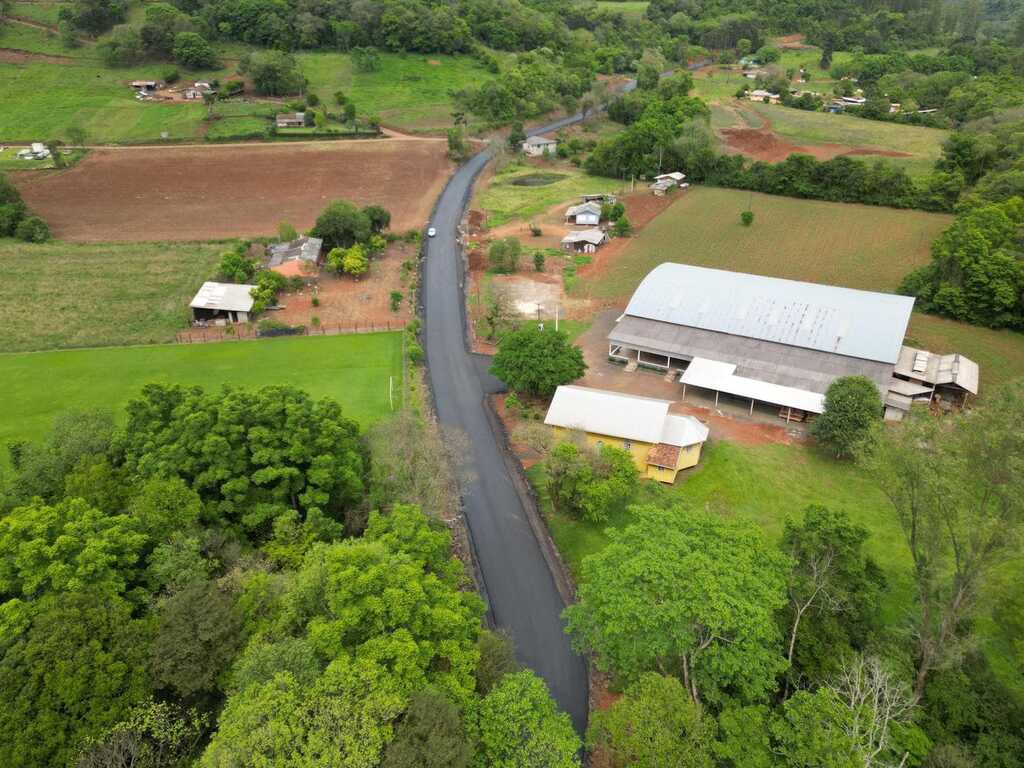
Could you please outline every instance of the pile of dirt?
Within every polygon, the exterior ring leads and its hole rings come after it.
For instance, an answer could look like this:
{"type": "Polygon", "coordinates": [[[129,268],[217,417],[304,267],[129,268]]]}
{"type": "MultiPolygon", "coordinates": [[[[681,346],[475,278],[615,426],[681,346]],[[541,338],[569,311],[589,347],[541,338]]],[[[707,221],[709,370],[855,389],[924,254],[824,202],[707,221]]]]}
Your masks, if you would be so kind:
{"type": "Polygon", "coordinates": [[[475,210],[469,210],[467,218],[467,228],[468,234],[479,234],[484,230],[486,223],[486,215],[483,211],[475,210]]]}
{"type": "Polygon", "coordinates": [[[795,145],[776,134],[767,123],[759,128],[747,128],[737,127],[720,129],[719,133],[725,142],[727,151],[749,157],[753,159],[772,163],[781,161],[795,153],[808,154],[818,160],[827,160],[842,156],[860,156],[911,157],[910,153],[872,147],[854,147],[838,144],[795,145]]]}

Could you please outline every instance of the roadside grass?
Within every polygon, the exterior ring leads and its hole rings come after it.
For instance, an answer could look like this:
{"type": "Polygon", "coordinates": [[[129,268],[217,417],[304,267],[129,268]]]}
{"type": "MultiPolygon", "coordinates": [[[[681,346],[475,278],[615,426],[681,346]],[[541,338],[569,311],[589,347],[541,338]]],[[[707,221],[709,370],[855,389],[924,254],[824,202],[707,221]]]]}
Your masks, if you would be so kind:
{"type": "Polygon", "coordinates": [[[598,0],[597,5],[599,10],[618,12],[629,18],[641,18],[645,15],[649,2],[646,0],[598,0]]]}
{"type": "Polygon", "coordinates": [[[451,114],[454,109],[451,92],[493,78],[492,74],[469,56],[380,53],[380,67],[377,71],[364,73],[354,71],[350,56],[346,54],[315,52],[297,54],[303,73],[309,80],[309,92],[317,94],[323,103],[332,111],[337,109],[334,94],[341,90],[356,106],[359,116],[378,115],[386,125],[414,131],[434,131],[450,127],[453,123],[451,114]]]}
{"type": "MultiPolygon", "coordinates": [[[[850,463],[838,462],[807,446],[765,445],[753,446],[714,440],[705,446],[699,467],[692,472],[684,473],[673,487],[643,481],[633,504],[681,505],[690,509],[705,509],[727,517],[750,521],[759,527],[774,544],[780,541],[786,518],[799,519],[807,506],[818,503],[843,512],[872,532],[866,549],[884,570],[890,587],[882,606],[886,623],[897,622],[909,608],[912,597],[911,562],[898,523],[885,498],[867,474],[850,463]]],[[[528,474],[541,499],[541,505],[553,537],[572,574],[578,579],[583,558],[600,550],[608,543],[607,529],[627,526],[632,516],[624,509],[613,515],[607,524],[597,525],[552,512],[545,488],[546,478],[542,463],[531,467],[528,474]]]]}
{"type": "MultiPolygon", "coordinates": [[[[328,396],[340,401],[346,415],[366,426],[389,411],[389,376],[402,383],[402,334],[394,333],[348,335],[286,338],[200,344],[130,347],[0,355],[0,380],[4,381],[5,418],[0,421],[0,446],[15,440],[34,440],[45,434],[57,413],[70,409],[105,408],[120,416],[125,403],[149,383],[176,383],[202,386],[210,392],[225,384],[240,386],[291,385],[304,389],[316,398],[328,396]]],[[[7,463],[6,450],[0,462],[7,463]]]]}
{"type": "Polygon", "coordinates": [[[56,241],[44,244],[26,244],[12,239],[0,239],[0,285],[4,286],[4,300],[0,305],[0,352],[172,342],[177,331],[187,327],[189,315],[188,304],[200,284],[215,275],[224,243],[147,243],[79,244],[56,241]]]}
{"type": "Polygon", "coordinates": [[[615,193],[621,190],[623,183],[616,179],[591,176],[567,163],[535,165],[515,160],[497,172],[484,189],[476,193],[472,207],[485,211],[487,218],[487,226],[493,228],[517,219],[526,220],[541,214],[557,204],[569,201],[583,194],[615,193]],[[555,174],[560,177],[549,183],[538,185],[517,185],[515,180],[539,174],[555,174]]]}
{"type": "Polygon", "coordinates": [[[930,243],[953,221],[951,216],[917,211],[816,201],[708,187],[693,187],[639,232],[616,260],[592,280],[584,270],[572,293],[583,297],[625,300],[653,267],[667,261],[871,290],[893,291],[907,272],[930,261],[930,243]],[[753,225],[742,226],[739,214],[749,207],[755,214],[753,225]]]}

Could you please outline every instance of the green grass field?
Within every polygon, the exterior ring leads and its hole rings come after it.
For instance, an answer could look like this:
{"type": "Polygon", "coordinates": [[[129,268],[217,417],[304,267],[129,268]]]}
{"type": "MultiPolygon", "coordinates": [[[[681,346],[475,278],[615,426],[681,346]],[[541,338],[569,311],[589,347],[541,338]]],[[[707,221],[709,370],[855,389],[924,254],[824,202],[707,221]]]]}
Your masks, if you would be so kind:
{"type": "Polygon", "coordinates": [[[618,192],[622,187],[622,181],[591,176],[566,163],[551,161],[550,167],[532,165],[516,161],[509,164],[496,173],[492,180],[474,198],[472,207],[485,211],[488,226],[497,227],[514,220],[525,220],[542,214],[553,206],[571,200],[579,195],[618,192]],[[537,174],[558,174],[553,183],[533,186],[516,184],[517,180],[537,174]]]}
{"type": "Polygon", "coordinates": [[[38,0],[31,2],[16,0],[10,4],[10,13],[12,17],[25,19],[52,26],[56,26],[58,22],[58,14],[63,7],[71,5],[71,3],[50,1],[51,0],[38,0]]]}
{"type": "Polygon", "coordinates": [[[4,299],[0,306],[0,353],[60,348],[173,342],[177,331],[188,326],[188,303],[203,281],[215,276],[223,243],[155,243],[75,244],[56,241],[39,245],[0,238],[0,285],[4,286],[4,299]]]}
{"type": "MultiPolygon", "coordinates": [[[[0,381],[4,382],[5,418],[0,421],[0,447],[15,439],[36,439],[45,433],[57,413],[69,409],[110,408],[116,413],[149,382],[178,383],[215,389],[226,383],[251,387],[282,383],[302,388],[315,397],[331,396],[341,403],[347,415],[366,425],[389,411],[389,377],[394,377],[396,393],[401,391],[402,335],[398,333],[287,338],[188,345],[167,345],[0,355],[0,381]]],[[[7,462],[6,451],[0,461],[7,462]]]]}
{"type": "Polygon", "coordinates": [[[644,16],[649,4],[646,0],[598,0],[597,3],[599,10],[605,10],[619,12],[628,17],[635,18],[639,18],[644,16]]]}
{"type": "Polygon", "coordinates": [[[310,81],[309,92],[317,94],[325,104],[334,105],[334,94],[340,90],[354,102],[360,115],[377,114],[386,125],[414,131],[429,131],[451,127],[453,106],[451,92],[494,77],[469,56],[454,56],[382,53],[380,70],[368,73],[354,72],[349,55],[337,53],[302,53],[297,56],[304,74],[310,81]]]}
{"type": "Polygon", "coordinates": [[[596,298],[626,298],[655,265],[670,261],[867,289],[893,291],[907,272],[930,261],[930,243],[952,223],[952,216],[878,207],[824,202],[707,187],[696,187],[681,195],[677,201],[637,234],[622,255],[596,280],[581,280],[574,292],[596,298]],[[740,213],[749,206],[756,216],[753,225],[747,228],[740,223],[740,213]]]}

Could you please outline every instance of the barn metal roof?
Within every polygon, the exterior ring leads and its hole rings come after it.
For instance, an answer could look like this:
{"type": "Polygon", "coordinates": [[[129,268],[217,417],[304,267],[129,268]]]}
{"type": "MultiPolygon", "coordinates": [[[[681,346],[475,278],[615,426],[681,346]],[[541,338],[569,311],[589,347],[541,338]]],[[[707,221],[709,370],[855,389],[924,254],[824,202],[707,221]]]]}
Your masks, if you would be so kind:
{"type": "Polygon", "coordinates": [[[245,284],[234,284],[204,281],[204,283],[191,302],[190,307],[197,308],[249,312],[254,302],[251,292],[257,286],[245,284]]]}
{"type": "Polygon", "coordinates": [[[822,413],[824,409],[824,398],[822,394],[736,375],[736,366],[718,361],[701,358],[694,358],[680,379],[682,383],[776,405],[790,407],[813,413],[822,413]]]}
{"type": "Polygon", "coordinates": [[[579,242],[586,242],[594,245],[598,245],[602,244],[608,240],[607,234],[601,229],[592,228],[592,229],[571,232],[562,239],[562,244],[573,244],[579,242]]]}
{"type": "Polygon", "coordinates": [[[941,355],[907,346],[903,346],[895,368],[895,373],[917,380],[926,382],[934,386],[954,384],[971,393],[977,395],[979,389],[980,371],[977,363],[957,353],[941,355]]]}
{"type": "Polygon", "coordinates": [[[914,298],[672,263],[663,263],[650,272],[635,291],[626,309],[626,315],[821,351],[860,359],[892,363],[897,361],[914,303],[914,298]]]}

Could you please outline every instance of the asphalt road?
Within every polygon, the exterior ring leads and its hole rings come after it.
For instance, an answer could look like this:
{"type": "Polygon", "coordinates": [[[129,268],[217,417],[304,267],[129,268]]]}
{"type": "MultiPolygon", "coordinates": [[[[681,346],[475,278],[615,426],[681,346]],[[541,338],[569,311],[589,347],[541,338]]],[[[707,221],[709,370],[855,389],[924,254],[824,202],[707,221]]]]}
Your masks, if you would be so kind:
{"type": "MultiPolygon", "coordinates": [[[[485,389],[466,345],[462,261],[456,232],[477,176],[491,159],[486,151],[472,158],[454,174],[440,197],[431,224],[438,232],[427,244],[424,272],[424,339],[431,386],[440,423],[460,428],[469,439],[470,449],[466,461],[469,479],[463,490],[464,507],[494,621],[512,635],[520,662],[537,672],[546,681],[560,708],[569,714],[581,735],[587,725],[588,703],[587,670],[583,659],[573,652],[560,615],[565,607],[509,473],[498,437],[493,433],[485,408],[485,389]]],[[[529,134],[543,133],[580,120],[578,115],[532,129],[529,134]]]]}

